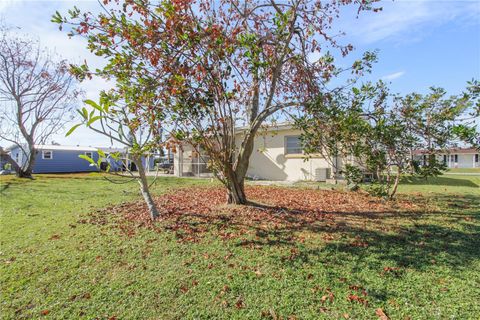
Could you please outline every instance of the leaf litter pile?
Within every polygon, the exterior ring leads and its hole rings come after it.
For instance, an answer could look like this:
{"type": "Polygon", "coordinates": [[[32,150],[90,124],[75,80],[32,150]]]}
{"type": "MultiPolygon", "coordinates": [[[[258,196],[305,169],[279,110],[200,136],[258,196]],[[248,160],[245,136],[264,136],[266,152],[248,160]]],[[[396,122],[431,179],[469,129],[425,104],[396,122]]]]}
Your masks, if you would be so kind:
{"type": "MultiPolygon", "coordinates": [[[[300,240],[293,235],[304,231],[325,232],[325,241],[336,232],[341,232],[350,228],[372,228],[390,231],[399,227],[394,223],[385,223],[386,218],[404,214],[414,214],[421,211],[421,206],[407,201],[388,202],[361,192],[348,192],[263,186],[246,186],[246,194],[251,203],[244,206],[226,204],[226,190],[220,187],[193,187],[181,189],[154,198],[161,216],[152,223],[146,206],[143,201],[125,203],[108,207],[93,213],[90,218],[79,222],[104,225],[110,222],[108,216],[114,216],[113,225],[129,236],[133,236],[139,228],[149,228],[159,232],[166,231],[173,231],[179,241],[194,242],[199,240],[208,232],[213,232],[223,240],[240,238],[253,232],[256,237],[268,234],[285,235],[287,241],[300,240]]],[[[352,241],[353,246],[363,247],[369,245],[358,238],[352,241]]]]}

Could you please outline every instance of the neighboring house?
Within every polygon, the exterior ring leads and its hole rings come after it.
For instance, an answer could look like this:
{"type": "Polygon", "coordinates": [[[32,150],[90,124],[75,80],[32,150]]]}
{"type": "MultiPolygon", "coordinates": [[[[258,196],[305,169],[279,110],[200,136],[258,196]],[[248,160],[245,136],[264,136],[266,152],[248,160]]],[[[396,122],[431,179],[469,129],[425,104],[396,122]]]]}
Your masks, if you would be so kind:
{"type": "Polygon", "coordinates": [[[3,170],[8,162],[7,161],[5,156],[1,155],[0,156],[0,170],[3,170]]]}
{"type": "MultiPolygon", "coordinates": [[[[331,175],[334,171],[332,167],[329,163],[335,163],[339,172],[342,168],[344,160],[340,158],[334,159],[334,161],[328,161],[320,155],[312,155],[308,158],[303,154],[300,139],[301,131],[293,128],[291,124],[279,124],[259,133],[255,139],[254,150],[250,159],[250,163],[247,175],[251,178],[255,179],[281,181],[298,181],[302,180],[323,181],[332,178],[331,175]]],[[[177,149],[174,155],[174,175],[179,176],[211,176],[207,168],[207,164],[208,160],[206,156],[196,154],[192,147],[187,145],[182,145],[182,147],[177,149]]],[[[238,133],[237,146],[241,143],[242,128],[238,128],[238,133]]]]}
{"type": "MultiPolygon", "coordinates": [[[[75,146],[49,145],[36,145],[35,148],[37,153],[33,169],[33,173],[63,173],[86,172],[91,172],[100,171],[97,167],[92,165],[86,160],[79,157],[81,155],[85,155],[91,157],[94,161],[98,161],[99,157],[98,151],[99,149],[105,152],[106,156],[102,161],[103,170],[110,164],[111,171],[119,171],[124,170],[126,166],[135,171],[136,167],[132,162],[128,160],[128,153],[125,152],[125,149],[111,148],[102,148],[75,146]],[[122,161],[114,161],[108,154],[119,151],[122,155],[122,161]]],[[[9,148],[10,156],[22,167],[26,161],[26,156],[18,146],[9,148]]],[[[153,158],[148,157],[143,159],[143,163],[147,170],[153,169],[153,158]]]]}
{"type": "MultiPolygon", "coordinates": [[[[442,161],[446,164],[448,168],[480,168],[480,153],[478,149],[472,148],[453,148],[435,154],[438,161],[442,161]]],[[[419,161],[422,165],[426,164],[428,160],[428,156],[429,152],[424,150],[416,150],[414,154],[415,159],[419,161]]]]}
{"type": "MultiPolygon", "coordinates": [[[[88,172],[99,171],[95,166],[91,166],[89,162],[79,157],[79,155],[86,155],[97,161],[98,157],[97,149],[92,147],[69,146],[53,145],[36,145],[35,148],[37,153],[33,169],[33,173],[55,173],[78,172],[88,172]]],[[[27,159],[27,157],[21,149],[17,146],[10,148],[10,155],[14,161],[16,161],[19,166],[24,166],[27,159]]]]}

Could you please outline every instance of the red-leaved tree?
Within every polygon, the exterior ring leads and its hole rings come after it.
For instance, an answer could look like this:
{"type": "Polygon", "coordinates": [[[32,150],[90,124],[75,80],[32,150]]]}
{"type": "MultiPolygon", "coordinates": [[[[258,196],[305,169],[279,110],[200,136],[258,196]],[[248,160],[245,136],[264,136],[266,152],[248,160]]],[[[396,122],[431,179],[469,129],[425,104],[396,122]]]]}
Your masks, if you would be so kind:
{"type": "MultiPolygon", "coordinates": [[[[280,112],[301,107],[326,88],[330,79],[345,70],[339,68],[329,50],[336,50],[345,56],[354,48],[350,44],[342,45],[336,41],[338,33],[332,31],[332,24],[339,15],[342,6],[355,5],[358,11],[371,10],[373,1],[251,0],[176,0],[156,2],[145,0],[116,1],[104,0],[101,12],[93,13],[72,10],[67,18],[57,13],[52,21],[70,26],[71,33],[87,37],[91,51],[109,60],[108,66],[96,73],[134,75],[148,83],[155,82],[157,86],[157,98],[162,101],[162,114],[167,115],[172,136],[181,142],[193,145],[198,152],[208,156],[210,169],[225,186],[229,203],[243,204],[247,202],[244,190],[244,183],[254,145],[254,139],[262,125],[280,112]]],[[[376,58],[373,54],[369,53],[346,69],[359,74],[376,58]]],[[[93,72],[85,65],[74,69],[81,77],[93,72]]]]}

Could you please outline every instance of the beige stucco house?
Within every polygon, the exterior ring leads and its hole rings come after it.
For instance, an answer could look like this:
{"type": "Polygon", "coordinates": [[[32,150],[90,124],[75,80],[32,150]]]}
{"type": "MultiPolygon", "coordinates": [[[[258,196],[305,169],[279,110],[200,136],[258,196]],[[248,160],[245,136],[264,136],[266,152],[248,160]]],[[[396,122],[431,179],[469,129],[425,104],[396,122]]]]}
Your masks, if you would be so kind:
{"type": "MultiPolygon", "coordinates": [[[[319,181],[325,181],[331,177],[332,172],[334,172],[332,162],[339,170],[342,166],[342,159],[339,158],[328,161],[320,155],[314,155],[307,158],[303,153],[300,143],[300,130],[292,128],[291,124],[279,124],[260,131],[255,139],[254,151],[250,159],[250,166],[247,174],[249,178],[261,180],[288,181],[298,181],[302,180],[319,181]]],[[[188,145],[178,149],[174,155],[174,174],[177,176],[210,176],[206,163],[209,159],[203,155],[198,155],[192,147],[188,145]]],[[[237,134],[239,138],[237,140],[239,145],[241,140],[242,130],[240,127],[237,134]]]]}

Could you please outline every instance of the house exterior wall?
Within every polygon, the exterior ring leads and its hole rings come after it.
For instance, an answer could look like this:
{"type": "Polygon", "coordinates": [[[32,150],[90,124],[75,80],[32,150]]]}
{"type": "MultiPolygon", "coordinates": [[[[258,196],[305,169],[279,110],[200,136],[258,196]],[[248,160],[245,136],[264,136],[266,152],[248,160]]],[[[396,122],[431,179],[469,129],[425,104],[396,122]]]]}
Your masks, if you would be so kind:
{"type": "MultiPolygon", "coordinates": [[[[330,164],[323,158],[318,156],[307,159],[301,154],[286,154],[285,145],[287,136],[300,136],[301,130],[289,129],[287,130],[270,130],[257,136],[254,143],[254,150],[251,156],[249,168],[247,173],[249,177],[269,180],[282,181],[317,180],[323,180],[329,176],[324,177],[321,173],[324,169],[328,169],[332,172],[330,164]]],[[[339,157],[337,166],[341,167],[342,161],[339,157]]],[[[236,139],[239,145],[240,139],[236,139]]]]}
{"type": "Polygon", "coordinates": [[[98,171],[98,168],[94,166],[91,166],[89,162],[84,159],[80,158],[79,159],[79,155],[83,155],[87,152],[92,152],[92,159],[97,162],[99,153],[90,151],[81,151],[59,150],[53,150],[53,155],[52,159],[42,159],[42,150],[38,150],[36,159],[33,170],[33,173],[57,173],[80,172],[93,172],[98,171]]]}
{"type": "MultiPolygon", "coordinates": [[[[85,155],[85,153],[91,153],[93,161],[97,162],[99,158],[98,153],[95,148],[88,147],[88,149],[83,150],[79,149],[75,150],[65,150],[61,149],[57,146],[51,149],[43,147],[38,149],[37,150],[36,158],[33,169],[33,173],[62,173],[85,172],[97,172],[100,170],[95,166],[91,166],[88,161],[79,157],[79,155],[85,155]],[[53,155],[52,159],[43,159],[42,154],[43,151],[51,151],[53,155]]],[[[102,162],[107,162],[110,166],[110,171],[116,171],[123,170],[125,166],[124,162],[127,159],[116,160],[109,157],[102,159],[102,162]]],[[[10,154],[13,160],[14,160],[21,166],[25,166],[26,158],[20,148],[18,147],[11,149],[10,154]]],[[[154,170],[154,157],[152,156],[142,157],[142,161],[145,170],[154,170]]],[[[109,149],[111,150],[103,150],[107,153],[117,152],[118,150],[109,149]]]]}
{"type": "Polygon", "coordinates": [[[5,165],[6,167],[7,162],[3,157],[0,157],[0,170],[4,169],[5,165]]]}
{"type": "MultiPolygon", "coordinates": [[[[440,154],[436,155],[437,161],[445,161],[446,159],[446,164],[448,168],[480,168],[480,158],[478,163],[476,160],[476,153],[452,153],[447,154],[440,154]]],[[[417,155],[415,158],[423,165],[424,158],[423,155],[417,155]]]]}
{"type": "MultiPolygon", "coordinates": [[[[314,156],[308,159],[302,154],[286,154],[286,141],[287,137],[300,136],[301,130],[280,128],[276,130],[269,130],[265,133],[258,134],[254,141],[254,150],[250,158],[249,168],[247,172],[248,177],[256,179],[280,181],[290,181],[311,180],[324,181],[331,178],[332,169],[328,161],[319,156],[314,156]]],[[[202,170],[206,167],[204,157],[198,158],[192,146],[184,143],[174,154],[174,176],[209,176],[202,170]]],[[[236,139],[237,148],[239,148],[242,140],[242,132],[239,132],[236,139]]],[[[337,166],[340,170],[343,164],[341,158],[337,158],[337,166]]]]}
{"type": "Polygon", "coordinates": [[[447,166],[450,168],[475,168],[480,167],[478,162],[475,162],[475,154],[458,154],[458,162],[455,162],[454,155],[455,154],[449,154],[451,155],[447,155],[447,166]]]}
{"type": "MultiPolygon", "coordinates": [[[[80,150],[58,150],[40,149],[35,152],[37,152],[33,169],[33,173],[58,173],[81,172],[94,172],[99,170],[94,166],[90,166],[89,162],[79,157],[79,155],[83,155],[87,152],[91,152],[94,161],[98,161],[98,152],[87,150],[84,151],[80,150]],[[52,151],[53,159],[43,159],[42,154],[43,151],[52,151]]],[[[11,149],[11,157],[21,166],[25,165],[26,159],[22,151],[18,148],[11,149]]]]}

